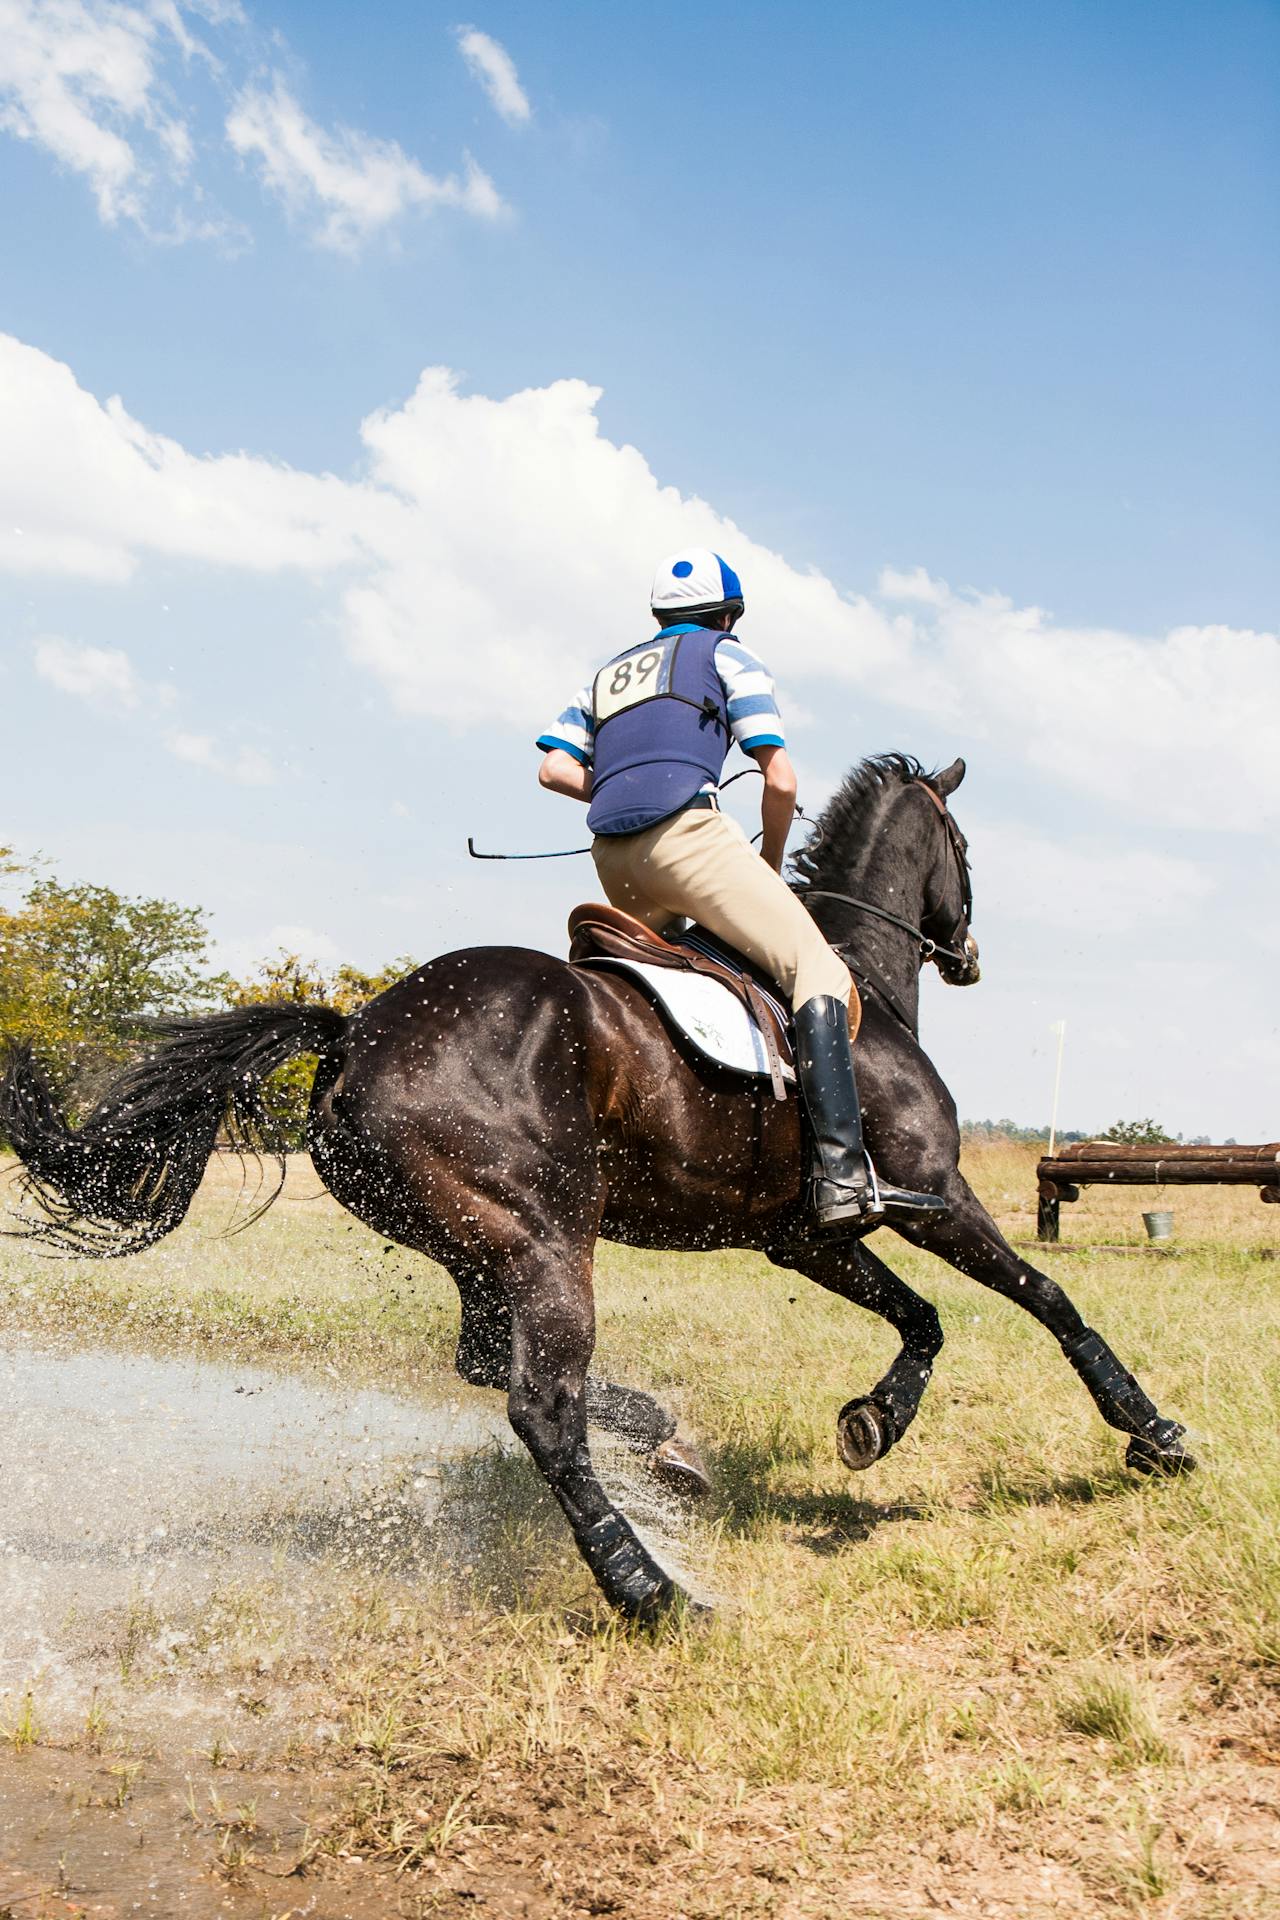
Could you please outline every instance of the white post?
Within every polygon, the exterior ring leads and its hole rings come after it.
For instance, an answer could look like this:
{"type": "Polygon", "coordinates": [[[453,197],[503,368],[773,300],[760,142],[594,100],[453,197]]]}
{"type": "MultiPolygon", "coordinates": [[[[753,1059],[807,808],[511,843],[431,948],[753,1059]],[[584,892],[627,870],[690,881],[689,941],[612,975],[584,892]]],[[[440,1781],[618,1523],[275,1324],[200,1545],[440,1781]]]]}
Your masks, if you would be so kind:
{"type": "Polygon", "coordinates": [[[1056,1139],[1065,1037],[1066,1021],[1062,1019],[1054,1023],[1050,1030],[1057,1033],[1058,1043],[1048,1151],[1049,1157],[1053,1157],[1056,1139]]]}

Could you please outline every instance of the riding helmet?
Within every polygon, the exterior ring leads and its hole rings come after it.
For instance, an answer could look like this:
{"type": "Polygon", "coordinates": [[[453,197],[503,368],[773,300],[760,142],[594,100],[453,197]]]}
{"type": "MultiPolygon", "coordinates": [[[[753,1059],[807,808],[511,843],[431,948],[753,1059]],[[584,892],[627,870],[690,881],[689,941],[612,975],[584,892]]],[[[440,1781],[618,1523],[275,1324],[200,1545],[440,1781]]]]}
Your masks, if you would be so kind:
{"type": "Polygon", "coordinates": [[[708,549],[690,548],[669,555],[660,562],[655,573],[651,597],[651,608],[656,615],[668,619],[673,615],[690,616],[731,611],[736,619],[745,611],[741,581],[732,568],[717,554],[708,549]]]}

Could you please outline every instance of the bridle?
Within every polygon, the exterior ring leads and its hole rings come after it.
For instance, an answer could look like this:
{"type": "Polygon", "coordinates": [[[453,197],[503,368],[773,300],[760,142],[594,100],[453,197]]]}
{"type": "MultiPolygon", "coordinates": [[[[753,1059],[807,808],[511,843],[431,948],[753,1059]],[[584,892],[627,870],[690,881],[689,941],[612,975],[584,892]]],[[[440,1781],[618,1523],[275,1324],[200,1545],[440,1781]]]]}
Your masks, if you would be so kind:
{"type": "MultiPolygon", "coordinates": [[[[823,898],[839,901],[890,924],[907,933],[917,942],[922,963],[937,957],[953,960],[961,964],[969,964],[972,955],[954,945],[944,945],[934,940],[911,922],[873,903],[843,893],[807,887],[801,891],[804,901],[823,898]]],[[[943,821],[948,847],[954,859],[961,886],[961,911],[947,939],[956,942],[961,927],[968,927],[973,907],[971,875],[963,837],[943,798],[923,779],[911,782],[924,791],[938,811],[943,821]]]]}

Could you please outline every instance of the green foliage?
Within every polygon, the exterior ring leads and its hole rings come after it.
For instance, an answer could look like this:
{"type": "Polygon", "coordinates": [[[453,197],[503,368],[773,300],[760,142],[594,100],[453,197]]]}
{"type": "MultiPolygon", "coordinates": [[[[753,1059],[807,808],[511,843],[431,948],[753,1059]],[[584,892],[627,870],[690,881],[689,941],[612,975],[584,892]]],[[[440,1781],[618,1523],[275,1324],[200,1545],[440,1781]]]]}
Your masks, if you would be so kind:
{"type": "MultiPolygon", "coordinates": [[[[283,951],[243,982],[209,970],[209,934],[204,911],[159,899],[131,898],[96,884],[63,885],[0,844],[0,883],[17,883],[16,898],[0,908],[0,1036],[32,1043],[61,1097],[76,1109],[90,1104],[139,1037],[139,1020],[156,1013],[269,1003],[320,1004],[349,1015],[412,970],[416,962],[403,957],[372,974],[346,963],[328,972],[283,951]]],[[[267,1084],[264,1092],[276,1142],[286,1148],[301,1147],[316,1059],[306,1056],[287,1063],[267,1084]]]]}
{"type": "Polygon", "coordinates": [[[398,957],[373,974],[344,963],[330,973],[303,960],[300,956],[281,949],[273,960],[263,962],[255,975],[246,981],[230,983],[227,995],[228,1005],[282,1004],[322,1004],[345,1014],[352,1013],[412,971],[419,963],[407,956],[398,957]]]}
{"type": "MultiPolygon", "coordinates": [[[[418,964],[409,957],[401,956],[376,973],[367,973],[345,962],[330,973],[303,960],[299,955],[281,950],[274,959],[263,963],[256,974],[246,981],[230,984],[226,998],[232,1007],[262,1004],[323,1005],[349,1015],[395,983],[418,964]]],[[[263,1097],[271,1126],[272,1143],[287,1151],[304,1147],[306,1119],[317,1060],[315,1055],[300,1055],[287,1062],[264,1083],[263,1097]]]]}
{"type": "Polygon", "coordinates": [[[1161,1144],[1172,1143],[1174,1139],[1160,1124],[1149,1118],[1115,1122],[1097,1137],[1103,1140],[1125,1144],[1161,1144]]]}
{"type": "MultiPolygon", "coordinates": [[[[961,1123],[961,1138],[967,1142],[1007,1141],[1022,1145],[1047,1145],[1050,1135],[1048,1125],[1038,1128],[1023,1126],[1009,1118],[997,1120],[965,1121],[961,1123]]],[[[1065,1143],[1083,1140],[1092,1136],[1076,1130],[1057,1130],[1056,1142],[1065,1143]]]]}
{"type": "Polygon", "coordinates": [[[158,899],[123,896],[108,887],[87,883],[65,886],[18,861],[10,849],[0,847],[0,874],[28,882],[16,904],[0,908],[0,1033],[32,1042],[62,1094],[82,1102],[106,1073],[124,1057],[137,1034],[139,1018],[164,1010],[186,1010],[220,1002],[230,982],[210,973],[207,960],[208,932],[203,911],[158,899]]]}

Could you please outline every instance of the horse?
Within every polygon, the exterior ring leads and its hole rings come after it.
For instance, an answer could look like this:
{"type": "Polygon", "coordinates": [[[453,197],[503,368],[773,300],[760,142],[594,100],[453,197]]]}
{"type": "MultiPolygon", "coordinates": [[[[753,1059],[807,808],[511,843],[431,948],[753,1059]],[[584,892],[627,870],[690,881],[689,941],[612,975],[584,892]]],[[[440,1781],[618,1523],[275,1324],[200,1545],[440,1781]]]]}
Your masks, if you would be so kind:
{"type": "MultiPolygon", "coordinates": [[[[707,1061],[665,1023],[634,979],[514,946],[452,951],[422,966],[349,1017],[319,1005],[267,1005],[157,1022],[150,1049],[126,1067],[78,1129],[69,1128],[28,1048],[12,1049],[0,1093],[0,1127],[22,1160],[33,1208],[22,1230],[89,1255],[125,1255],[167,1235],[183,1218],[223,1125],[238,1143],[262,1143],[264,1077],[297,1052],[319,1055],[307,1126],[312,1162],[331,1195],[372,1229],[441,1263],[456,1283],[462,1307],[455,1367],[467,1382],[507,1391],[509,1420],[562,1508],[578,1549],[612,1607],[642,1622],[688,1603],[596,1478],[587,1425],[610,1427],[699,1483],[699,1462],[676,1441],[676,1422],[649,1394],[589,1374],[595,1332],[591,1266],[598,1236],[652,1250],[753,1249],[891,1323],[902,1344],[884,1377],[840,1412],[837,1449],[848,1468],[865,1471],[908,1433],[943,1341],[938,1313],[869,1248],[865,1229],[818,1235],[805,1220],[800,1102],[707,1061]]],[[[855,1050],[869,1150],[887,1180],[944,1196],[946,1212],[892,1220],[893,1231],[1026,1310],[1055,1337],[1106,1422],[1129,1438],[1127,1462],[1138,1471],[1174,1473],[1194,1467],[1180,1423],[1164,1416],[1054,1280],[1018,1257],[960,1173],[956,1106],[917,1038],[919,975],[928,959],[950,985],[978,979],[967,844],[947,804],[966,772],[963,760],[930,774],[906,754],[869,758],[850,771],[793,862],[793,887],[857,978],[864,1008],[855,1050]]]]}

